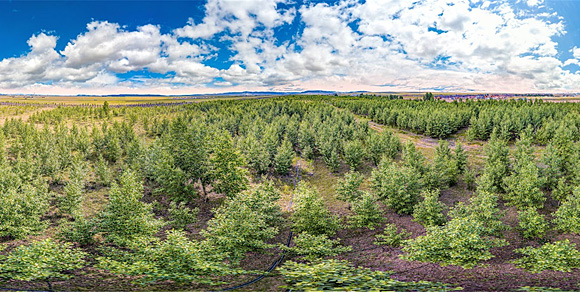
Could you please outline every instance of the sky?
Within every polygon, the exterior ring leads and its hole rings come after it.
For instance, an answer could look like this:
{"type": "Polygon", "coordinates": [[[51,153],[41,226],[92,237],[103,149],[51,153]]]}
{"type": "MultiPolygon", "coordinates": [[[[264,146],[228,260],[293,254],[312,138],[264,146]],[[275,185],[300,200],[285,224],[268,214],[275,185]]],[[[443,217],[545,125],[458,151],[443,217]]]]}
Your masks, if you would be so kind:
{"type": "Polygon", "coordinates": [[[82,1],[36,1],[0,0],[0,94],[196,94],[241,91],[302,91],[307,90],[362,91],[508,92],[519,93],[554,92],[580,92],[580,0],[522,0],[506,1],[454,0],[366,0],[302,1],[298,0],[82,1]]]}

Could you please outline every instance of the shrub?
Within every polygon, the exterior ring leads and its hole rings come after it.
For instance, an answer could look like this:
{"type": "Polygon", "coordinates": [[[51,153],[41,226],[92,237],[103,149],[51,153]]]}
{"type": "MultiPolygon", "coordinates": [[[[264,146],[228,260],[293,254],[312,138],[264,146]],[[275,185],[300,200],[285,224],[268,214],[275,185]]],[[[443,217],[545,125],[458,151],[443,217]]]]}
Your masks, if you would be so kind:
{"type": "Polygon", "coordinates": [[[474,218],[467,217],[452,220],[444,226],[435,226],[427,227],[427,234],[405,242],[403,249],[407,254],[401,257],[404,259],[425,262],[433,262],[438,263],[443,266],[450,265],[456,265],[466,268],[472,268],[482,261],[490,259],[494,257],[489,251],[490,248],[504,246],[508,244],[505,240],[485,236],[487,229],[482,222],[474,218]]]}
{"type": "Polygon", "coordinates": [[[87,265],[84,258],[87,254],[78,249],[72,249],[69,243],[59,243],[55,242],[50,239],[43,240],[34,242],[29,245],[22,245],[13,250],[7,255],[0,255],[0,278],[15,280],[31,281],[40,280],[48,282],[50,290],[50,280],[55,279],[68,279],[73,277],[73,274],[63,272],[79,269],[87,265]]]}
{"type": "Polygon", "coordinates": [[[341,291],[425,291],[438,292],[456,290],[460,289],[453,289],[443,284],[427,282],[423,281],[419,282],[404,282],[392,279],[387,272],[377,271],[373,271],[369,269],[360,267],[355,267],[347,261],[329,260],[325,260],[309,264],[299,263],[291,261],[287,261],[279,269],[280,273],[284,276],[284,280],[288,285],[284,287],[292,290],[301,291],[316,291],[320,290],[341,291]]]}
{"type": "Polygon", "coordinates": [[[305,260],[312,261],[329,256],[335,256],[341,253],[352,250],[351,246],[340,246],[340,239],[333,240],[328,238],[325,234],[319,235],[312,235],[305,232],[301,232],[294,237],[294,246],[290,247],[281,244],[282,249],[287,251],[292,255],[299,256],[303,256],[305,260]]]}
{"type": "Polygon", "coordinates": [[[186,229],[187,225],[195,223],[197,220],[197,216],[199,209],[197,208],[192,209],[186,206],[186,202],[181,202],[178,204],[174,202],[171,202],[168,210],[170,215],[171,221],[171,225],[178,229],[186,229]]]}
{"type": "Polygon", "coordinates": [[[331,213],[326,206],[319,195],[311,185],[300,183],[297,188],[295,196],[294,212],[291,217],[293,224],[293,230],[296,232],[302,232],[304,231],[314,235],[325,234],[331,236],[337,231],[340,225],[339,222],[339,218],[331,213]]]}
{"type": "Polygon", "coordinates": [[[109,202],[105,210],[99,216],[98,230],[104,233],[106,240],[122,246],[126,244],[135,238],[142,236],[151,236],[156,233],[164,223],[154,218],[151,205],[140,201],[143,196],[144,189],[142,183],[138,181],[136,174],[129,170],[123,173],[119,180],[119,184],[113,183],[109,196],[109,202]]]}
{"type": "Polygon", "coordinates": [[[533,273],[538,273],[547,270],[570,272],[576,268],[580,268],[580,253],[576,248],[575,244],[571,243],[567,240],[551,243],[547,243],[538,248],[528,247],[517,249],[516,252],[525,256],[512,262],[517,266],[533,273]]]}
{"type": "Polygon", "coordinates": [[[355,170],[361,165],[362,161],[365,156],[364,148],[361,142],[357,140],[352,141],[344,143],[344,154],[345,162],[349,165],[351,170],[355,170]]]}
{"type": "Polygon", "coordinates": [[[565,232],[578,234],[580,231],[580,187],[575,189],[573,193],[562,203],[558,209],[554,214],[553,222],[558,230],[565,232]]]}
{"type": "Polygon", "coordinates": [[[384,217],[382,215],[382,211],[377,203],[377,200],[375,196],[367,192],[364,192],[361,198],[355,201],[351,205],[351,210],[355,213],[348,218],[348,223],[351,228],[361,228],[365,227],[371,229],[369,230],[374,230],[375,226],[380,225],[380,223],[384,221],[384,217]]]}
{"type": "Polygon", "coordinates": [[[485,192],[481,192],[469,199],[470,203],[466,205],[462,202],[458,203],[454,208],[452,208],[448,214],[452,219],[471,218],[483,224],[483,234],[497,236],[501,235],[501,231],[508,229],[501,221],[503,214],[499,209],[497,204],[498,198],[496,194],[485,192]]]}
{"type": "Polygon", "coordinates": [[[419,202],[414,208],[413,216],[415,221],[425,226],[430,226],[441,225],[446,222],[446,217],[443,212],[448,207],[437,199],[439,199],[439,190],[434,190],[432,191],[424,191],[420,194],[423,198],[423,201],[419,202]]]}
{"type": "Polygon", "coordinates": [[[205,242],[191,241],[187,239],[184,232],[172,230],[166,232],[168,238],[162,242],[158,240],[139,242],[134,242],[131,246],[132,252],[117,250],[118,257],[103,257],[97,258],[97,267],[119,275],[140,276],[139,281],[144,284],[170,280],[180,283],[196,283],[213,285],[222,284],[217,278],[221,276],[241,274],[242,270],[230,268],[225,261],[227,255],[209,245],[205,242]]]}
{"type": "Polygon", "coordinates": [[[364,193],[358,189],[362,183],[364,178],[361,174],[357,172],[350,171],[345,174],[343,178],[339,180],[336,190],[338,199],[348,202],[352,202],[359,199],[362,195],[364,193]]]}
{"type": "Polygon", "coordinates": [[[414,206],[417,203],[420,186],[417,173],[412,168],[397,165],[387,160],[383,160],[380,164],[378,169],[374,170],[371,177],[371,185],[374,192],[379,198],[383,200],[388,207],[401,214],[411,214],[414,206]]]}
{"type": "Polygon", "coordinates": [[[288,174],[289,169],[292,165],[292,161],[295,156],[294,150],[293,150],[291,142],[286,138],[285,138],[282,143],[277,149],[276,154],[274,158],[274,166],[277,173],[282,174],[288,174]]]}
{"type": "Polygon", "coordinates": [[[384,229],[383,233],[375,236],[376,239],[374,243],[376,245],[384,245],[396,248],[401,246],[404,240],[405,240],[411,236],[411,234],[405,230],[398,231],[396,224],[387,224],[384,229]]]}
{"type": "Polygon", "coordinates": [[[542,215],[538,213],[536,208],[530,207],[526,209],[518,212],[518,226],[521,233],[523,237],[529,239],[538,238],[542,238],[545,234],[546,230],[548,227],[548,223],[542,215]]]}
{"type": "Polygon", "coordinates": [[[87,174],[87,170],[84,162],[77,158],[73,163],[72,169],[70,173],[70,180],[64,188],[65,196],[61,198],[59,206],[60,211],[75,217],[79,216],[80,207],[83,201],[83,197],[85,184],[85,179],[87,174]]]}
{"type": "Polygon", "coordinates": [[[48,210],[49,206],[46,194],[32,186],[24,186],[18,189],[12,188],[0,192],[0,237],[7,236],[16,239],[22,239],[29,235],[34,234],[39,231],[44,230],[49,224],[42,220],[41,216],[45,214],[48,210]]]}

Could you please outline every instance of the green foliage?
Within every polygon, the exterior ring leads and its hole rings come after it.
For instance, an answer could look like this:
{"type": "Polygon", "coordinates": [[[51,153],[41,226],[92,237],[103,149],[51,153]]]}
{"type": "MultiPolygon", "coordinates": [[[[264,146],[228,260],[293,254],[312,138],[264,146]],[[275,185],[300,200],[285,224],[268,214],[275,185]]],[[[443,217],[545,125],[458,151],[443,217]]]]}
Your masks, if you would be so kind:
{"type": "Polygon", "coordinates": [[[571,195],[562,203],[558,209],[554,214],[553,222],[557,229],[569,233],[580,234],[580,187],[577,187],[571,195]]]}
{"type": "Polygon", "coordinates": [[[171,222],[170,222],[172,226],[178,229],[186,229],[187,225],[195,223],[197,220],[197,216],[199,209],[197,208],[192,209],[186,206],[186,202],[181,202],[178,204],[173,201],[170,204],[168,211],[170,216],[171,222]]]}
{"type": "Polygon", "coordinates": [[[23,245],[19,246],[6,255],[0,255],[0,278],[11,280],[16,280],[31,281],[40,280],[49,281],[53,279],[68,279],[74,276],[66,272],[83,268],[86,264],[85,260],[86,254],[80,250],[71,248],[71,245],[67,243],[58,243],[48,239],[39,241],[35,241],[29,245],[23,245]]]}
{"type": "Polygon", "coordinates": [[[344,143],[344,156],[346,163],[350,166],[351,170],[355,170],[360,167],[361,164],[364,157],[366,156],[364,148],[361,142],[357,140],[352,141],[344,143]]]}
{"type": "Polygon", "coordinates": [[[276,204],[279,194],[273,190],[272,184],[267,184],[252,191],[246,191],[233,198],[229,198],[223,205],[214,211],[214,218],[208,221],[208,228],[200,233],[206,237],[208,242],[217,249],[227,254],[232,262],[236,264],[243,258],[246,252],[271,248],[274,246],[265,242],[272,238],[278,233],[278,229],[275,225],[279,222],[281,214],[280,207],[276,204]]]}
{"type": "Polygon", "coordinates": [[[547,270],[567,272],[571,272],[573,269],[580,268],[580,251],[577,250],[575,244],[571,243],[567,240],[561,241],[557,241],[553,243],[547,243],[540,247],[536,248],[530,246],[516,250],[516,252],[523,255],[523,257],[513,261],[516,266],[533,273],[538,273],[547,270]]]}
{"type": "Polygon", "coordinates": [[[162,221],[155,219],[151,205],[140,201],[143,196],[143,186],[134,172],[127,170],[120,176],[119,183],[113,183],[109,195],[109,202],[104,211],[98,217],[99,231],[103,233],[106,240],[121,246],[124,246],[135,238],[143,236],[151,236],[158,232],[159,228],[164,224],[162,221]]]}
{"type": "Polygon", "coordinates": [[[498,207],[498,197],[496,194],[484,192],[481,192],[470,198],[470,204],[465,204],[462,202],[458,203],[454,208],[452,208],[448,214],[452,220],[459,219],[471,218],[479,222],[483,225],[483,234],[488,235],[500,236],[502,231],[506,230],[508,228],[502,222],[503,212],[500,211],[498,207]]]}
{"type": "Polygon", "coordinates": [[[352,215],[348,217],[348,221],[349,227],[354,228],[361,228],[365,227],[371,229],[369,230],[374,230],[375,226],[380,225],[385,219],[382,215],[382,211],[377,203],[377,199],[375,195],[367,192],[363,192],[362,196],[357,200],[353,201],[351,204],[352,215]]]}
{"type": "Polygon", "coordinates": [[[111,183],[113,179],[113,175],[111,169],[110,169],[107,161],[101,156],[99,156],[95,166],[95,171],[97,182],[98,183],[104,186],[109,186],[111,183]]]}
{"type": "Polygon", "coordinates": [[[296,232],[306,232],[315,235],[325,234],[331,236],[337,231],[340,226],[338,217],[334,215],[329,211],[318,192],[312,186],[301,182],[297,187],[295,194],[295,198],[294,211],[291,217],[293,229],[296,232]]]}
{"type": "Polygon", "coordinates": [[[488,156],[486,160],[483,173],[478,182],[478,190],[496,193],[499,192],[503,192],[503,180],[508,174],[509,157],[508,157],[509,149],[506,142],[494,134],[489,141],[484,147],[486,155],[488,156]]]}
{"type": "Polygon", "coordinates": [[[476,172],[475,170],[469,168],[464,172],[463,179],[466,185],[467,189],[472,191],[475,190],[476,172]]]}
{"type": "Polygon", "coordinates": [[[427,94],[426,92],[423,98],[424,101],[430,101],[434,100],[434,96],[431,92],[427,92],[427,94]]]}
{"type": "Polygon", "coordinates": [[[528,208],[518,212],[518,226],[521,233],[524,238],[530,239],[539,238],[543,238],[548,227],[548,223],[544,217],[538,213],[537,209],[533,207],[528,208]]]}
{"type": "Polygon", "coordinates": [[[378,271],[374,271],[360,267],[355,267],[347,261],[329,260],[325,260],[309,264],[299,263],[291,261],[285,262],[283,266],[279,268],[280,273],[284,276],[284,281],[288,284],[285,288],[291,289],[295,291],[317,291],[321,290],[330,291],[423,291],[438,292],[456,290],[460,290],[461,288],[454,289],[442,284],[420,281],[422,282],[404,282],[391,279],[389,273],[378,271]]]}
{"type": "Polygon", "coordinates": [[[213,179],[213,186],[216,192],[224,194],[229,197],[232,197],[244,190],[248,188],[247,170],[242,167],[246,164],[245,163],[241,154],[233,146],[231,136],[225,132],[216,137],[213,147],[214,151],[210,158],[211,172],[211,176],[213,179]]]}
{"type": "Polygon", "coordinates": [[[63,240],[70,242],[74,242],[84,246],[96,243],[94,237],[98,232],[98,224],[97,220],[92,219],[88,219],[82,216],[76,216],[74,222],[67,222],[63,223],[60,227],[58,236],[63,240]]]}
{"type": "Polygon", "coordinates": [[[378,168],[372,172],[371,181],[371,186],[375,194],[390,208],[401,214],[411,214],[414,206],[417,202],[420,189],[420,184],[417,172],[412,168],[405,166],[400,166],[390,161],[385,159],[380,164],[378,168]]]}
{"type": "Polygon", "coordinates": [[[43,230],[48,226],[48,222],[43,221],[41,217],[47,212],[49,207],[47,195],[41,190],[33,186],[27,185],[17,188],[11,188],[0,191],[0,237],[7,236],[16,239],[23,239],[27,236],[43,230]]]}
{"type": "Polygon", "coordinates": [[[282,143],[277,149],[276,155],[274,157],[274,166],[277,173],[282,174],[288,174],[289,169],[292,165],[292,161],[295,155],[291,142],[286,138],[285,138],[282,143]]]}
{"type": "Polygon", "coordinates": [[[459,173],[459,174],[463,174],[465,171],[467,166],[468,158],[466,151],[465,151],[461,142],[457,142],[455,146],[454,155],[455,155],[455,159],[457,163],[457,169],[459,173]]]}
{"type": "Polygon", "coordinates": [[[340,239],[333,240],[328,238],[326,234],[316,235],[312,235],[306,232],[301,232],[293,238],[294,245],[290,247],[281,244],[281,249],[285,250],[294,256],[301,256],[307,261],[315,261],[315,260],[330,256],[335,256],[344,252],[347,252],[353,249],[349,246],[340,246],[340,239]]]}
{"type": "Polygon", "coordinates": [[[403,249],[406,253],[402,258],[409,260],[438,263],[443,266],[450,265],[456,265],[466,268],[472,268],[482,261],[490,259],[494,256],[489,251],[490,248],[504,246],[508,244],[505,240],[485,236],[487,229],[484,223],[473,217],[452,219],[446,226],[433,226],[427,227],[427,234],[414,239],[405,241],[403,249]]]}
{"type": "Polygon", "coordinates": [[[376,239],[374,243],[376,245],[384,245],[396,248],[400,247],[404,241],[412,235],[410,233],[403,229],[400,232],[395,224],[386,224],[382,234],[377,234],[375,237],[376,239]]]}
{"type": "Polygon", "coordinates": [[[557,288],[545,287],[535,287],[525,286],[520,288],[516,291],[538,292],[575,292],[572,290],[565,290],[557,288]]]}
{"type": "Polygon", "coordinates": [[[72,168],[70,172],[70,179],[64,188],[65,196],[61,198],[59,206],[60,211],[70,215],[76,217],[80,215],[80,208],[83,201],[84,190],[85,184],[85,179],[87,175],[87,168],[84,162],[78,158],[73,162],[72,168]]]}
{"type": "Polygon", "coordinates": [[[425,158],[421,152],[417,150],[414,143],[409,140],[404,146],[402,156],[403,164],[408,167],[412,169],[421,176],[426,173],[427,169],[424,164],[425,164],[425,158]]]}
{"type": "Polygon", "coordinates": [[[413,217],[414,217],[414,221],[418,222],[424,226],[430,226],[441,225],[446,222],[446,217],[443,212],[446,210],[447,206],[438,200],[439,198],[439,190],[435,190],[431,191],[423,191],[421,194],[423,200],[414,206],[413,217]]]}
{"type": "Polygon", "coordinates": [[[348,202],[353,202],[357,200],[362,197],[363,192],[359,190],[359,188],[365,178],[361,174],[357,172],[350,171],[345,174],[343,178],[339,180],[336,188],[337,194],[338,199],[348,202]]]}
{"type": "Polygon", "coordinates": [[[169,280],[181,283],[190,283],[216,285],[224,283],[218,277],[241,274],[242,270],[230,268],[226,261],[226,255],[210,246],[205,242],[191,241],[186,237],[184,232],[172,230],[166,232],[167,240],[160,242],[159,240],[134,242],[131,246],[132,252],[116,251],[119,255],[115,257],[103,257],[97,258],[98,263],[97,267],[115,274],[122,275],[138,276],[141,284],[147,284],[169,280]]]}
{"type": "Polygon", "coordinates": [[[371,161],[376,165],[378,165],[384,154],[385,155],[393,160],[401,149],[401,143],[399,139],[390,131],[385,130],[379,133],[371,131],[367,137],[366,142],[367,150],[367,154],[371,161]]]}
{"type": "Polygon", "coordinates": [[[425,174],[424,179],[427,186],[433,189],[451,186],[457,182],[457,177],[459,173],[457,162],[451,153],[448,142],[440,139],[439,145],[436,149],[436,154],[433,163],[425,174]]]}

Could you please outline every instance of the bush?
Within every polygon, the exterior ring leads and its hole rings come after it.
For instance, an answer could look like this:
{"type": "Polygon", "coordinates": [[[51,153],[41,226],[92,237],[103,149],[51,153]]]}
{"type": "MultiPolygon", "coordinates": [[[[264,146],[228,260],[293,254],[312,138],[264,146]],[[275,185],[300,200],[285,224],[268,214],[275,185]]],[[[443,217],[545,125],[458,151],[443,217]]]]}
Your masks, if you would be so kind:
{"type": "Polygon", "coordinates": [[[291,261],[287,261],[279,269],[280,273],[284,276],[284,280],[288,285],[284,287],[292,290],[301,291],[317,291],[321,290],[338,291],[424,291],[437,292],[456,290],[460,289],[453,289],[443,284],[427,282],[404,282],[392,279],[388,273],[380,271],[373,271],[369,269],[360,267],[354,267],[350,262],[334,260],[327,260],[308,264],[298,263],[291,261]]]}
{"type": "Polygon", "coordinates": [[[223,284],[217,278],[221,276],[242,274],[242,270],[230,268],[226,263],[227,255],[203,242],[191,241],[187,239],[184,232],[172,230],[166,232],[168,238],[162,242],[158,240],[139,242],[134,242],[131,246],[132,252],[120,250],[116,251],[117,257],[103,257],[97,258],[97,267],[119,275],[139,276],[139,281],[144,284],[170,280],[180,283],[194,283],[214,285],[223,284]]]}
{"type": "Polygon", "coordinates": [[[170,215],[171,221],[171,225],[178,229],[186,229],[187,225],[195,223],[197,220],[197,216],[199,209],[197,208],[192,209],[186,206],[186,202],[181,202],[178,204],[174,202],[171,202],[168,210],[170,215]]]}
{"type": "Polygon", "coordinates": [[[364,148],[361,142],[357,140],[352,141],[344,143],[344,154],[345,162],[349,165],[351,170],[355,170],[361,165],[362,161],[365,156],[364,148]]]}
{"type": "Polygon", "coordinates": [[[525,256],[512,262],[517,266],[533,273],[537,273],[548,270],[567,272],[571,272],[573,269],[580,268],[580,253],[576,248],[575,244],[571,243],[567,240],[551,243],[547,243],[538,248],[528,247],[517,249],[516,252],[524,255],[525,256]]]}
{"type": "Polygon", "coordinates": [[[430,226],[441,225],[446,222],[446,217],[443,212],[448,207],[437,199],[439,199],[439,190],[435,190],[431,191],[422,191],[421,196],[425,199],[414,206],[414,210],[413,215],[415,221],[425,226],[430,226]]]}
{"type": "Polygon", "coordinates": [[[489,235],[500,236],[502,231],[506,230],[507,228],[501,221],[503,214],[498,207],[498,197],[496,194],[485,192],[481,192],[469,199],[470,203],[466,205],[462,202],[458,203],[448,214],[452,219],[471,218],[483,224],[483,235],[489,235]]]}
{"type": "Polygon", "coordinates": [[[352,202],[358,200],[362,196],[363,192],[358,189],[362,183],[364,178],[361,174],[357,172],[350,171],[345,174],[343,178],[339,180],[336,190],[338,199],[348,202],[352,202]]]}
{"type": "Polygon", "coordinates": [[[41,217],[48,211],[49,206],[46,194],[32,186],[24,186],[19,189],[11,188],[0,193],[0,237],[7,236],[16,239],[23,239],[27,236],[43,230],[48,226],[48,222],[42,221],[41,217]]]}
{"type": "Polygon", "coordinates": [[[554,214],[553,222],[558,230],[565,232],[579,234],[580,232],[580,186],[574,190],[574,191],[560,206],[554,214]]]}
{"type": "Polygon", "coordinates": [[[291,217],[293,224],[293,230],[296,232],[307,232],[314,235],[318,235],[325,234],[331,236],[338,230],[340,226],[338,217],[332,214],[325,205],[320,196],[311,185],[300,183],[297,188],[295,198],[294,212],[291,217]]]}
{"type": "Polygon", "coordinates": [[[109,202],[106,208],[98,217],[98,230],[103,233],[106,240],[121,246],[125,245],[135,238],[142,236],[151,236],[158,232],[160,228],[164,223],[162,221],[155,219],[151,205],[140,201],[143,196],[144,189],[142,183],[138,181],[136,174],[129,170],[123,173],[119,180],[119,184],[113,183],[109,196],[109,202]]]}
{"type": "Polygon", "coordinates": [[[348,218],[348,223],[351,228],[361,228],[365,227],[372,230],[382,222],[384,221],[384,217],[382,215],[382,211],[377,203],[377,200],[375,196],[367,192],[364,192],[361,198],[355,201],[351,205],[351,210],[355,213],[348,218]]]}
{"type": "Polygon", "coordinates": [[[405,240],[411,236],[411,234],[405,230],[398,231],[396,224],[387,224],[384,229],[383,233],[375,236],[376,239],[374,243],[376,245],[384,245],[396,248],[401,246],[404,240],[405,240]]]}
{"type": "Polygon", "coordinates": [[[312,235],[305,232],[301,232],[294,237],[294,246],[290,247],[281,244],[281,249],[288,251],[292,255],[299,256],[303,256],[306,261],[314,261],[321,258],[329,256],[335,256],[341,253],[353,250],[350,246],[340,246],[340,239],[333,240],[328,238],[325,234],[319,235],[312,235]]]}
{"type": "Polygon", "coordinates": [[[82,268],[87,265],[84,259],[87,254],[78,249],[72,249],[70,244],[53,242],[50,238],[40,241],[36,241],[27,246],[22,245],[13,250],[7,255],[0,255],[0,278],[11,280],[33,281],[40,280],[48,282],[53,279],[68,279],[73,277],[73,275],[65,272],[82,268]]]}
{"type": "Polygon", "coordinates": [[[523,237],[528,239],[539,238],[543,238],[548,227],[548,223],[542,215],[538,213],[536,208],[530,207],[526,209],[518,212],[518,226],[521,233],[523,237]]]}
{"type": "Polygon", "coordinates": [[[450,265],[456,265],[466,268],[472,268],[482,261],[490,259],[494,257],[489,251],[490,248],[504,246],[508,244],[505,240],[485,236],[487,229],[481,221],[471,217],[455,219],[444,226],[435,226],[427,227],[427,234],[414,239],[405,241],[403,249],[407,254],[401,257],[404,259],[425,262],[431,262],[438,263],[443,266],[450,265]]]}
{"type": "Polygon", "coordinates": [[[371,177],[371,186],[375,194],[390,208],[401,214],[411,214],[414,206],[417,202],[420,189],[418,177],[418,173],[411,168],[397,165],[387,160],[383,160],[380,164],[378,169],[374,170],[371,177]]]}

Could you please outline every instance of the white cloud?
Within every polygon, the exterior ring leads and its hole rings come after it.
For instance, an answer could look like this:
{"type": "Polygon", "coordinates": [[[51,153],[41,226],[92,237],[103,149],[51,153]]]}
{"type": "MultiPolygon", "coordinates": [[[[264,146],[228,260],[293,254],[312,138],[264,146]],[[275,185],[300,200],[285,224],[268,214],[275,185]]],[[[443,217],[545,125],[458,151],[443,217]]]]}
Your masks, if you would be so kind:
{"type": "MultiPolygon", "coordinates": [[[[532,14],[515,8],[513,2],[460,0],[450,2],[427,0],[412,3],[402,0],[368,0],[363,3],[352,0],[344,0],[334,4],[316,3],[297,6],[285,0],[237,1],[227,0],[210,0],[205,6],[206,13],[203,19],[193,20],[167,34],[161,33],[159,25],[149,24],[130,30],[117,23],[95,21],[87,24],[87,30],[68,42],[62,52],[55,51],[58,37],[43,33],[32,36],[28,41],[30,52],[24,56],[0,60],[0,88],[68,88],[82,90],[125,87],[129,90],[176,91],[189,88],[208,89],[212,87],[239,89],[266,89],[411,90],[426,88],[441,88],[451,90],[528,91],[580,89],[580,76],[562,68],[580,62],[580,47],[570,50],[575,59],[560,61],[556,37],[566,33],[563,22],[557,14],[545,10],[532,14]],[[296,20],[300,22],[298,30],[289,39],[279,40],[275,30],[296,20]],[[145,76],[120,79],[117,74],[141,71],[162,74],[154,79],[145,76]],[[212,64],[225,61],[231,62],[227,69],[219,69],[212,64]],[[223,55],[231,56],[223,61],[223,55]]],[[[541,0],[527,0],[527,4],[535,11],[543,8],[541,0]]]]}

